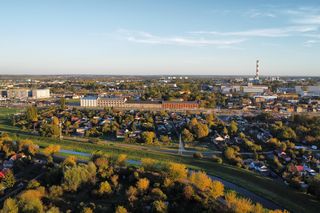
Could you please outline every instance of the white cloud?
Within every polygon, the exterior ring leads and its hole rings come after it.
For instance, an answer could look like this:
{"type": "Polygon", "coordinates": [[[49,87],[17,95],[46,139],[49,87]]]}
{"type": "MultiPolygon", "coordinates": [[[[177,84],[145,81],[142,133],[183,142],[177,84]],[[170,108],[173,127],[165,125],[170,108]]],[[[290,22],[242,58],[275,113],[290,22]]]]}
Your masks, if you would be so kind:
{"type": "Polygon", "coordinates": [[[249,17],[252,18],[265,17],[270,18],[274,18],[278,16],[276,14],[272,12],[268,12],[262,11],[256,9],[252,9],[244,13],[244,15],[249,17]]]}
{"type": "Polygon", "coordinates": [[[308,40],[304,42],[303,45],[307,47],[311,47],[315,45],[316,44],[320,43],[320,40],[308,40]]]}
{"type": "Polygon", "coordinates": [[[200,31],[190,32],[193,34],[203,34],[221,36],[234,36],[255,37],[284,37],[293,36],[299,34],[311,32],[314,32],[318,30],[318,26],[288,26],[290,27],[276,28],[255,29],[250,30],[240,31],[225,32],[211,31],[200,31]]]}
{"type": "Polygon", "coordinates": [[[211,46],[224,47],[241,43],[245,41],[246,40],[241,38],[239,39],[211,39],[195,37],[179,36],[157,36],[147,32],[137,31],[119,30],[118,32],[120,33],[121,37],[131,42],[139,43],[152,44],[172,45],[189,46],[211,46]]]}
{"type": "Polygon", "coordinates": [[[289,15],[289,18],[292,20],[290,21],[297,24],[312,25],[320,25],[320,8],[302,7],[300,7],[300,8],[284,10],[281,12],[287,15],[289,15]]]}

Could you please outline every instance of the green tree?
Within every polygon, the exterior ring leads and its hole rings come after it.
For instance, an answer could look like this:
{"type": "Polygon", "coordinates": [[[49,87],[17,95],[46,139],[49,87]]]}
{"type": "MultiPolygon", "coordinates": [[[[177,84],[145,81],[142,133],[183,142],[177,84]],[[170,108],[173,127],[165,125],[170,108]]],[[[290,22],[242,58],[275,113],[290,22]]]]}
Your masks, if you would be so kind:
{"type": "Polygon", "coordinates": [[[313,194],[319,198],[320,198],[320,174],[316,174],[318,175],[315,175],[312,179],[310,183],[309,191],[313,194]]]}
{"type": "Polygon", "coordinates": [[[167,205],[165,204],[166,203],[160,200],[157,200],[152,203],[152,208],[153,212],[158,213],[166,213],[167,211],[167,205]]]}
{"type": "Polygon", "coordinates": [[[35,133],[35,128],[36,124],[38,121],[38,115],[37,108],[34,106],[29,106],[28,108],[27,106],[26,114],[28,121],[33,123],[33,130],[35,133]]]}
{"type": "Polygon", "coordinates": [[[238,131],[238,126],[237,122],[233,121],[231,121],[230,126],[230,131],[231,135],[235,135],[238,131]]]}
{"type": "Polygon", "coordinates": [[[8,171],[5,176],[2,182],[6,188],[10,188],[13,187],[16,181],[13,173],[11,170],[8,170],[8,171]]]}
{"type": "Polygon", "coordinates": [[[61,97],[60,100],[60,107],[62,110],[66,108],[66,101],[64,97],[61,97]]]}

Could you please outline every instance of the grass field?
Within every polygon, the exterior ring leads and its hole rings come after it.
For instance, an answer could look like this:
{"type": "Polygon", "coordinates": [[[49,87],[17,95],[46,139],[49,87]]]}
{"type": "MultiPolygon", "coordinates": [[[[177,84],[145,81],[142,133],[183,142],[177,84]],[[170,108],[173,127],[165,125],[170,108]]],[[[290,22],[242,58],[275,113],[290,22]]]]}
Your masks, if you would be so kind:
{"type": "Polygon", "coordinates": [[[86,142],[82,142],[71,140],[61,140],[36,136],[28,135],[15,127],[10,126],[9,124],[2,115],[7,116],[8,111],[9,112],[15,113],[15,110],[2,110],[0,107],[0,131],[6,131],[19,137],[31,139],[37,144],[44,147],[53,144],[59,144],[62,149],[72,150],[80,152],[92,153],[96,151],[101,151],[109,155],[126,154],[129,159],[138,160],[147,157],[162,161],[175,162],[186,164],[189,168],[206,171],[210,175],[216,176],[243,187],[263,197],[271,200],[281,206],[293,212],[317,212],[320,208],[320,202],[312,196],[297,191],[288,187],[282,183],[262,176],[250,171],[249,171],[225,164],[220,164],[212,162],[210,159],[194,159],[190,157],[180,156],[170,154],[166,154],[151,150],[146,147],[142,147],[136,148],[121,146],[116,143],[93,144],[86,142]]]}

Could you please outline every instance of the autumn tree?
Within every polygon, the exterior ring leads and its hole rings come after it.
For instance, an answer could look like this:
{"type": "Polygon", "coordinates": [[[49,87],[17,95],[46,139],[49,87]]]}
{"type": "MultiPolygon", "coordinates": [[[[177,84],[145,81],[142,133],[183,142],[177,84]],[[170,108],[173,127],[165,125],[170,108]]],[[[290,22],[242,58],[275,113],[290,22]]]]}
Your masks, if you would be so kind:
{"type": "Polygon", "coordinates": [[[57,185],[54,185],[50,187],[49,190],[49,197],[55,199],[60,198],[63,194],[63,188],[61,186],[57,185]]]}
{"type": "Polygon", "coordinates": [[[184,187],[183,192],[184,197],[188,200],[191,200],[195,193],[193,187],[189,185],[188,185],[184,187]]]}
{"type": "Polygon", "coordinates": [[[76,166],[68,168],[64,171],[63,176],[63,181],[62,185],[65,190],[74,192],[83,184],[89,182],[93,182],[95,181],[96,173],[94,164],[90,163],[86,164],[88,165],[82,164],[80,164],[76,166]]]}
{"type": "Polygon", "coordinates": [[[128,212],[126,208],[122,206],[117,206],[117,209],[116,207],[115,213],[127,213],[128,212]]]}
{"type": "Polygon", "coordinates": [[[160,213],[165,213],[169,210],[167,210],[167,206],[166,203],[160,200],[157,200],[152,203],[153,212],[160,213]]]}
{"type": "Polygon", "coordinates": [[[55,116],[54,115],[52,119],[51,130],[51,135],[54,137],[59,137],[60,135],[60,123],[59,119],[55,116]]]}
{"type": "Polygon", "coordinates": [[[19,140],[18,143],[18,152],[22,152],[27,155],[34,156],[38,151],[39,150],[38,146],[33,143],[33,141],[26,139],[24,140],[19,140]]]}
{"type": "Polygon", "coordinates": [[[133,186],[130,186],[128,190],[126,191],[126,195],[129,202],[131,203],[137,200],[138,192],[137,188],[133,186]]]}
{"type": "Polygon", "coordinates": [[[100,196],[105,195],[109,195],[113,192],[112,191],[111,187],[108,181],[103,181],[105,182],[100,183],[99,190],[98,188],[98,193],[100,196]]]}
{"type": "Polygon", "coordinates": [[[233,120],[232,120],[229,127],[230,131],[229,131],[231,135],[236,135],[236,134],[238,131],[238,126],[237,122],[236,122],[233,120]]]}
{"type": "Polygon", "coordinates": [[[122,167],[126,165],[127,155],[125,154],[119,154],[116,160],[116,165],[121,166],[122,166],[122,167]]]}
{"type": "Polygon", "coordinates": [[[158,166],[158,161],[150,158],[142,158],[141,160],[141,164],[144,169],[148,171],[156,171],[158,166]]]}
{"type": "Polygon", "coordinates": [[[174,163],[168,163],[166,167],[167,176],[171,179],[173,180],[184,179],[187,177],[187,170],[185,165],[184,164],[174,163]]]}
{"type": "Polygon", "coordinates": [[[62,110],[66,108],[66,101],[64,97],[61,97],[60,100],[60,107],[62,110]]]}
{"type": "Polygon", "coordinates": [[[77,164],[77,160],[76,156],[71,155],[66,158],[65,159],[62,164],[63,166],[67,166],[72,167],[76,165],[77,164]]]}
{"type": "Polygon", "coordinates": [[[146,131],[142,133],[141,136],[143,143],[150,144],[152,144],[156,138],[156,136],[154,132],[148,131],[146,131]]]}
{"type": "Polygon", "coordinates": [[[2,213],[18,213],[19,208],[16,199],[11,198],[7,198],[4,203],[3,206],[3,207],[0,211],[2,213]]]}
{"type": "Polygon", "coordinates": [[[59,152],[60,150],[60,145],[50,145],[46,147],[43,151],[44,155],[47,156],[49,161],[50,161],[54,160],[52,159],[54,154],[59,152]]]}
{"type": "Polygon", "coordinates": [[[44,208],[41,199],[43,197],[44,193],[44,189],[42,190],[37,189],[37,190],[32,189],[30,190],[24,191],[19,197],[19,209],[21,209],[23,213],[24,212],[43,212],[44,210],[44,208]]]}
{"type": "Polygon", "coordinates": [[[204,138],[204,137],[208,136],[209,132],[209,129],[207,125],[199,122],[200,123],[198,123],[194,126],[193,130],[197,138],[200,139],[204,138]]]}
{"type": "Polygon", "coordinates": [[[187,143],[195,141],[194,140],[193,134],[189,131],[189,130],[185,128],[184,130],[183,128],[182,134],[182,138],[183,142],[187,143]]]}
{"type": "Polygon", "coordinates": [[[146,191],[149,187],[150,181],[146,178],[142,178],[141,180],[140,178],[136,184],[137,189],[141,192],[142,192],[146,191]]]}

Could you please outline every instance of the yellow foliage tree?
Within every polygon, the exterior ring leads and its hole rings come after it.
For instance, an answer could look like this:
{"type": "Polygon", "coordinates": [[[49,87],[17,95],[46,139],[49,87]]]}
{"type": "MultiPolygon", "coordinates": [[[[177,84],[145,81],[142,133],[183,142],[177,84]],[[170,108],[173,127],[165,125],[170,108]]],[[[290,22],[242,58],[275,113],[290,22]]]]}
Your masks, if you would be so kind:
{"type": "Polygon", "coordinates": [[[188,185],[184,187],[183,191],[184,197],[188,200],[190,200],[194,195],[194,190],[192,186],[188,185]]]}
{"type": "Polygon", "coordinates": [[[148,171],[154,171],[156,169],[158,162],[159,161],[149,158],[144,158],[141,160],[141,164],[144,169],[148,171]]]}
{"type": "Polygon", "coordinates": [[[224,195],[224,185],[219,181],[212,181],[210,192],[210,195],[214,198],[216,199],[217,198],[224,195]]]}
{"type": "Polygon", "coordinates": [[[118,157],[116,161],[116,164],[120,166],[125,166],[127,158],[127,155],[125,154],[122,154],[118,155],[118,157]]]}
{"type": "Polygon", "coordinates": [[[71,155],[73,156],[68,156],[63,162],[63,166],[71,166],[72,167],[76,165],[77,160],[76,156],[75,156],[71,155]]]}
{"type": "Polygon", "coordinates": [[[237,197],[235,192],[231,191],[226,194],[225,197],[227,205],[233,212],[238,213],[247,213],[254,212],[255,207],[249,199],[245,198],[239,198],[237,197]]]}
{"type": "Polygon", "coordinates": [[[43,153],[47,156],[51,156],[56,153],[60,151],[60,145],[50,145],[46,147],[43,151],[43,153]]]}
{"type": "Polygon", "coordinates": [[[184,164],[174,163],[169,163],[167,166],[167,171],[169,178],[175,181],[176,180],[181,179],[185,179],[187,176],[187,170],[185,165],[184,164]]]}
{"type": "Polygon", "coordinates": [[[98,191],[99,195],[109,195],[113,192],[112,191],[111,187],[108,181],[105,181],[101,183],[98,191]]]}
{"type": "Polygon", "coordinates": [[[206,175],[206,173],[199,171],[201,172],[192,172],[189,178],[189,179],[196,187],[202,191],[206,190],[210,188],[212,184],[212,180],[206,175]]]}
{"type": "Polygon", "coordinates": [[[143,179],[139,179],[139,180],[136,184],[137,189],[142,192],[147,190],[149,187],[149,185],[150,181],[146,178],[141,178],[143,179]]]}
{"type": "Polygon", "coordinates": [[[115,213],[127,213],[128,212],[126,208],[122,206],[118,206],[115,211],[115,213]]]}
{"type": "Polygon", "coordinates": [[[129,202],[133,202],[137,200],[138,191],[136,187],[132,186],[131,185],[127,191],[126,190],[126,195],[128,199],[129,202]]]}

